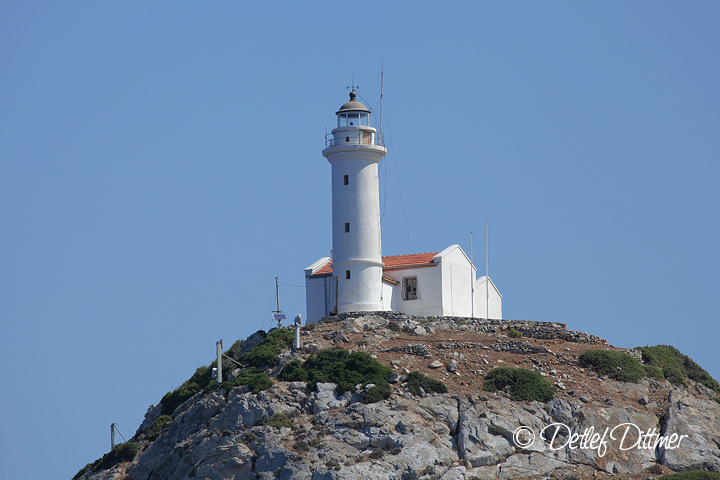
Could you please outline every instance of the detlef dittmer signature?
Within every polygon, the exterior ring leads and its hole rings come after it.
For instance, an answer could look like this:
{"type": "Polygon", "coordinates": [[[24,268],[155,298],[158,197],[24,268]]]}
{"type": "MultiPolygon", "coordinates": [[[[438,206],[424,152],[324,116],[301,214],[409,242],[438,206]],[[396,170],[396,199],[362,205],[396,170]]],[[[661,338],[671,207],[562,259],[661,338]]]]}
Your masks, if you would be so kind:
{"type": "MultiPolygon", "coordinates": [[[[634,423],[622,423],[612,428],[606,427],[601,433],[591,426],[580,432],[573,432],[571,428],[562,423],[552,423],[538,431],[542,439],[551,450],[558,450],[563,448],[587,450],[595,450],[600,457],[605,456],[609,446],[616,446],[621,451],[636,449],[643,450],[654,450],[659,447],[671,450],[679,448],[682,440],[688,436],[675,433],[668,435],[661,435],[655,427],[644,431],[634,423]]],[[[535,442],[535,432],[529,427],[521,426],[514,431],[513,439],[516,445],[522,448],[527,448],[535,442]]]]}

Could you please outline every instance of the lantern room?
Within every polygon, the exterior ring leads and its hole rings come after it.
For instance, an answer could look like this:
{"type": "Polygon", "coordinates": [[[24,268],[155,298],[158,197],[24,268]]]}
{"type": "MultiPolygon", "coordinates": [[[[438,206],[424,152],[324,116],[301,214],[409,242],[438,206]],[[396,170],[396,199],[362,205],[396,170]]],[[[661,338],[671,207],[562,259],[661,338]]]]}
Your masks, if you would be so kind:
{"type": "Polygon", "coordinates": [[[357,93],[353,90],[350,93],[350,101],[346,102],[336,114],[338,119],[338,128],[350,126],[360,126],[369,127],[370,112],[363,104],[356,100],[357,93]]]}

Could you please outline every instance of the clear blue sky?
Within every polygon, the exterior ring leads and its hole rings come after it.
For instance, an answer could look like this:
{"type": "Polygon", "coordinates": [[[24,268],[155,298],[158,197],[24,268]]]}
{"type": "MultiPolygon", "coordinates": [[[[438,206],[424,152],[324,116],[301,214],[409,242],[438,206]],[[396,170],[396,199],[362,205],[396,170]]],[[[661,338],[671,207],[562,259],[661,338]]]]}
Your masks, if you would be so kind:
{"type": "Polygon", "coordinates": [[[354,2],[5,2],[0,5],[0,294],[2,385],[0,405],[0,477],[9,479],[68,478],[109,449],[109,425],[115,421],[127,437],[134,433],[147,408],[213,358],[216,339],[231,343],[269,325],[275,299],[274,276],[281,277],[281,308],[291,315],[305,312],[302,269],[330,250],[330,166],[322,156],[325,110],[331,124],[354,74],[362,98],[371,108],[379,105],[381,62],[385,70],[384,128],[390,150],[381,168],[384,254],[437,251],[457,242],[469,251],[469,231],[475,231],[475,259],[482,256],[485,220],[490,222],[490,273],[503,294],[505,318],[566,322],[569,327],[602,336],[617,346],[673,344],[719,378],[717,347],[720,334],[720,190],[720,5],[716,2],[354,2]]]}

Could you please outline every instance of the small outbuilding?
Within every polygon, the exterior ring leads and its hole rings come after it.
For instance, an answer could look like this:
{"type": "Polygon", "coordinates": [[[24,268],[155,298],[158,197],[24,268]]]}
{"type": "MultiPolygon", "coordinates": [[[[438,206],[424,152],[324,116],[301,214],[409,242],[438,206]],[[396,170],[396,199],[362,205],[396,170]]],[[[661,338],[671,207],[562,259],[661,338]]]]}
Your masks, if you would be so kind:
{"type": "MultiPolygon", "coordinates": [[[[382,257],[383,265],[381,305],[384,311],[395,311],[411,315],[434,316],[451,316],[501,319],[502,315],[502,296],[492,281],[485,276],[476,278],[476,269],[460,246],[454,244],[440,252],[420,253],[382,257]]],[[[338,280],[333,271],[331,257],[323,257],[305,269],[307,316],[307,322],[315,322],[326,316],[338,314],[338,280]]]]}

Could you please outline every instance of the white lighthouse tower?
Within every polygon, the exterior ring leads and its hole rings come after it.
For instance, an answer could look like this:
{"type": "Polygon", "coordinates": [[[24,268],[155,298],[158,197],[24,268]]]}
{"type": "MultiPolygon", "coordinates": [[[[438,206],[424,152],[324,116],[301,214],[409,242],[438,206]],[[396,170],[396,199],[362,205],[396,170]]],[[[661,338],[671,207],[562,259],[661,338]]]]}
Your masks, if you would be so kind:
{"type": "Polygon", "coordinates": [[[334,274],[337,278],[337,313],[356,311],[383,311],[382,286],[383,264],[382,260],[379,198],[378,165],[387,151],[375,129],[369,125],[370,112],[364,105],[356,100],[356,93],[354,89],[350,93],[350,100],[336,112],[338,123],[326,140],[326,147],[322,152],[332,166],[332,230],[333,254],[332,265],[334,274]]]}

